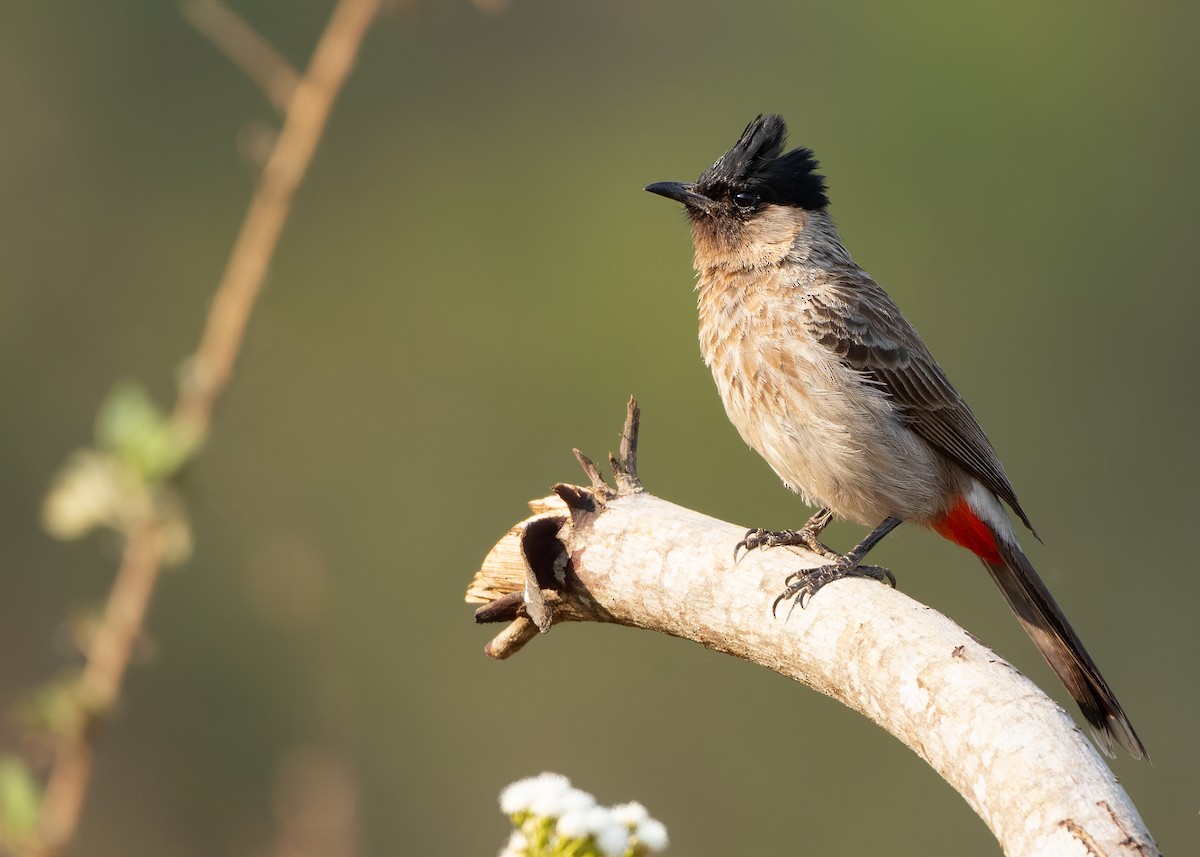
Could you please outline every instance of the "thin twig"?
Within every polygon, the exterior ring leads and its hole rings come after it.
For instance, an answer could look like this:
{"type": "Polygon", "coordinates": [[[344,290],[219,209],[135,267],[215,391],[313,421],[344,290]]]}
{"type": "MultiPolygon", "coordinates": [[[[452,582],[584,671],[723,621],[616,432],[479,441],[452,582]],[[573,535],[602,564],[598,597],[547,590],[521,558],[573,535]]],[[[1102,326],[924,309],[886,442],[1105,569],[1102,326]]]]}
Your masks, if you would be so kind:
{"type": "Polygon", "coordinates": [[[572,451],[585,473],[588,477],[592,488],[601,496],[614,493],[608,486],[599,470],[593,461],[585,454],[577,448],[573,448],[572,451]]]}
{"type": "Polygon", "coordinates": [[[380,7],[380,0],[340,0],[315,50],[311,63],[291,100],[277,144],[265,164],[262,181],[251,202],[212,305],[209,318],[173,416],[184,427],[205,435],[215,401],[229,380],[252,307],[261,287],[291,205],[292,197],[311,160],[337,94],[350,71],[365,34],[380,7]]]}
{"type": "Polygon", "coordinates": [[[626,418],[622,431],[618,455],[610,454],[609,458],[619,494],[636,493],[644,490],[637,471],[637,448],[640,423],[640,409],[635,398],[631,397],[627,404],[626,418]]]}
{"type": "Polygon", "coordinates": [[[157,520],[149,516],[130,531],[124,554],[105,608],[104,616],[88,649],[88,656],[78,689],[81,707],[73,727],[60,737],[39,816],[39,840],[45,854],[58,853],[72,839],[80,818],[92,763],[93,748],[91,739],[100,720],[113,704],[143,625],[149,602],[162,568],[160,527],[157,520]]]}
{"type": "Polygon", "coordinates": [[[286,112],[291,99],[301,80],[300,74],[275,47],[258,33],[239,15],[221,0],[186,0],[181,5],[181,11],[186,20],[203,33],[261,89],[273,105],[281,114],[286,112]]]}
{"type": "MultiPolygon", "coordinates": [[[[290,208],[292,197],[312,158],[335,99],[349,73],[369,26],[379,11],[380,0],[339,0],[314,52],[309,68],[288,100],[284,125],[243,223],[209,313],[199,346],[171,417],[177,427],[199,440],[207,433],[215,403],[229,381],[249,319],[290,208]]],[[[77,721],[56,737],[55,754],[37,824],[38,841],[29,852],[35,857],[64,854],[74,839],[90,782],[96,728],[117,697],[163,564],[161,522],[153,510],[128,529],[125,551],[95,639],[88,652],[80,688],[82,704],[77,721]]]]}

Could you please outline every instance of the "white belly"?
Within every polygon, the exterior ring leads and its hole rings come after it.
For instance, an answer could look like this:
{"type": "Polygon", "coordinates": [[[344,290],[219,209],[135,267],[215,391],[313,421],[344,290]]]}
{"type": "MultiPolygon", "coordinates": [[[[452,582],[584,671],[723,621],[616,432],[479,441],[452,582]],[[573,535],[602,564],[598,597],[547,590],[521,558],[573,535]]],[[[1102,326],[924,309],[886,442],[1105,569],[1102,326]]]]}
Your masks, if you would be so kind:
{"type": "Polygon", "coordinates": [[[804,342],[799,319],[779,318],[779,301],[768,304],[775,314],[767,323],[758,303],[744,294],[713,312],[701,312],[701,345],[729,417],[745,441],[763,457],[790,489],[800,493],[809,505],[829,508],[837,515],[871,527],[889,516],[925,524],[942,512],[950,475],[932,448],[901,423],[888,397],[817,342],[804,342]]]}

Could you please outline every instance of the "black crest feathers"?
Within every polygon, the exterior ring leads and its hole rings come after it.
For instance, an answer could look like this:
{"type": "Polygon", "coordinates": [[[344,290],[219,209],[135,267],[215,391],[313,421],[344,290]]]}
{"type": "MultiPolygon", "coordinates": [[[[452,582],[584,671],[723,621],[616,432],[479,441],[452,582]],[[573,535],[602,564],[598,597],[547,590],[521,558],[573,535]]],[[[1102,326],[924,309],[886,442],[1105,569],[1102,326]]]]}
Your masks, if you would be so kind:
{"type": "Polygon", "coordinates": [[[696,184],[697,190],[712,199],[747,191],[757,194],[765,202],[817,210],[829,205],[824,177],[816,172],[819,166],[811,150],[799,147],[783,155],[787,132],[786,124],[780,115],[772,114],[758,117],[748,125],[735,145],[701,175],[696,184]]]}

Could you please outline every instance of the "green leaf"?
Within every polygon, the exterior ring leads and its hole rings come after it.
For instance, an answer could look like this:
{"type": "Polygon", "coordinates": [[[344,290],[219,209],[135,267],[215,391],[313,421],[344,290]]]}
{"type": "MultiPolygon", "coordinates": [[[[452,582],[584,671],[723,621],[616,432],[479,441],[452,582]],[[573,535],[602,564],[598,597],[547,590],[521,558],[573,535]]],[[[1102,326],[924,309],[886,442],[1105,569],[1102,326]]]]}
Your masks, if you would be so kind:
{"type": "Polygon", "coordinates": [[[9,842],[27,840],[33,832],[37,821],[41,800],[40,788],[23,761],[14,757],[0,758],[0,829],[3,833],[3,839],[9,842]]]}
{"type": "Polygon", "coordinates": [[[84,712],[85,700],[81,698],[80,671],[73,669],[28,690],[23,698],[14,707],[14,714],[22,725],[37,732],[52,735],[62,734],[76,727],[84,712]]]}
{"type": "Polygon", "coordinates": [[[127,381],[118,384],[110,393],[99,409],[96,428],[97,446],[113,453],[136,474],[148,482],[160,481],[174,474],[196,450],[196,440],[192,433],[180,430],[156,405],[142,385],[127,381]]]}

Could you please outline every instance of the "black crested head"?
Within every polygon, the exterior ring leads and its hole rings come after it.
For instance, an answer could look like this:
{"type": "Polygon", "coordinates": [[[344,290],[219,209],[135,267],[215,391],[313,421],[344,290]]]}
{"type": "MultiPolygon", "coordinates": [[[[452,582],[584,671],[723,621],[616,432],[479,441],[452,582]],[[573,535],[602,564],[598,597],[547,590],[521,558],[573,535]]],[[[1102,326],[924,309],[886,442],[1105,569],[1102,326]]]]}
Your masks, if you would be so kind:
{"type": "Polygon", "coordinates": [[[787,132],[786,124],[780,115],[772,114],[758,117],[748,125],[735,145],[698,178],[695,187],[698,192],[713,200],[734,199],[740,194],[751,194],[763,202],[798,207],[808,210],[818,210],[829,206],[824,177],[816,172],[819,166],[811,150],[799,147],[783,155],[787,132]]]}

